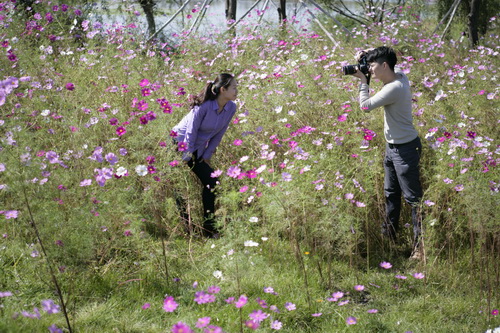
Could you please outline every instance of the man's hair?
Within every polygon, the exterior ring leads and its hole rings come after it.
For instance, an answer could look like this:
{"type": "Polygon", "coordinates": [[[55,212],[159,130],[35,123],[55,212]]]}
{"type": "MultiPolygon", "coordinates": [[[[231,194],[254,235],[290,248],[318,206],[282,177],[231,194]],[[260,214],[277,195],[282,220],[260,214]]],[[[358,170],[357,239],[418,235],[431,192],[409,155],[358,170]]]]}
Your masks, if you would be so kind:
{"type": "Polygon", "coordinates": [[[366,61],[369,63],[376,62],[379,64],[386,62],[389,66],[392,71],[394,71],[394,68],[397,62],[397,57],[395,51],[390,47],[382,46],[371,50],[367,52],[366,57],[366,61]]]}

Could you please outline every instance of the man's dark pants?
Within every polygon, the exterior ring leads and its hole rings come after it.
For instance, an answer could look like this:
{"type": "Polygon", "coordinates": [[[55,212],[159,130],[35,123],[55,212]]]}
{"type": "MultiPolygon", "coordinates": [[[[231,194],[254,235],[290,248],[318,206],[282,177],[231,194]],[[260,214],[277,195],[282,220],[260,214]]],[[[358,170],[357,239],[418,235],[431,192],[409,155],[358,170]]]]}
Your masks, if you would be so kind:
{"type": "Polygon", "coordinates": [[[419,165],[422,147],[419,137],[407,143],[401,144],[386,144],[386,153],[384,163],[385,175],[384,188],[386,199],[386,220],[383,226],[383,233],[393,239],[395,239],[400,227],[399,222],[401,207],[401,194],[412,207],[412,220],[414,235],[414,246],[418,246],[421,232],[421,215],[419,209],[420,202],[423,194],[420,179],[419,165]]]}

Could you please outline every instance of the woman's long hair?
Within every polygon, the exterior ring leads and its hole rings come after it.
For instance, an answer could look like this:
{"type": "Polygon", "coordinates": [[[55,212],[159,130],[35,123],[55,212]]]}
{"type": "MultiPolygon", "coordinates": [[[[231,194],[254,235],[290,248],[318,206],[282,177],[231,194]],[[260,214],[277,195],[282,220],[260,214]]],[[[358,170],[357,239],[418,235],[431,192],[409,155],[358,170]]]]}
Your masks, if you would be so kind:
{"type": "Polygon", "coordinates": [[[215,100],[218,96],[222,87],[227,88],[231,83],[234,78],[231,74],[221,73],[217,77],[213,82],[209,82],[206,86],[199,94],[192,97],[190,104],[190,108],[201,105],[203,103],[209,100],[215,100]]]}

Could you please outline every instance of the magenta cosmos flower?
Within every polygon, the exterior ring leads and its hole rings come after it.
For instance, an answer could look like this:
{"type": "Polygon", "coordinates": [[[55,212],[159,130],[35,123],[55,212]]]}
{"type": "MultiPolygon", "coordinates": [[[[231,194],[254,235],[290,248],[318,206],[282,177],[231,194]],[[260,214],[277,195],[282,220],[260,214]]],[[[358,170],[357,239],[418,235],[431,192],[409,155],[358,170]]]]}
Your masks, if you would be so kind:
{"type": "Polygon", "coordinates": [[[122,136],[127,132],[125,127],[121,126],[116,129],[116,133],[118,136],[122,136]]]}
{"type": "Polygon", "coordinates": [[[182,322],[178,322],[178,323],[173,325],[172,328],[171,332],[174,333],[193,333],[194,331],[186,324],[182,322]]]}

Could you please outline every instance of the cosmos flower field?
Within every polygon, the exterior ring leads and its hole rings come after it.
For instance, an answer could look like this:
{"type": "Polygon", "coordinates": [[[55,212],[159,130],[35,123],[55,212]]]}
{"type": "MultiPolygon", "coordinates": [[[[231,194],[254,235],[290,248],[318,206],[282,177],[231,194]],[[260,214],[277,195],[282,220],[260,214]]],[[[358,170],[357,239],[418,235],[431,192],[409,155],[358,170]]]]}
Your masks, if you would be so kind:
{"type": "MultiPolygon", "coordinates": [[[[350,28],[350,36],[337,26],[329,25],[335,42],[311,25],[305,28],[291,21],[282,28],[242,21],[234,34],[210,27],[192,34],[186,31],[170,36],[169,42],[146,42],[146,27],[137,23],[138,5],[126,5],[130,15],[123,23],[101,22],[90,7],[40,0],[27,9],[14,1],[0,1],[0,332],[12,332],[378,332],[482,332],[500,327],[500,231],[500,142],[498,17],[492,15],[489,32],[471,49],[455,28],[444,41],[432,33],[436,24],[432,19],[422,20],[418,7],[402,7],[379,24],[350,28]],[[414,123],[423,141],[422,167],[425,261],[410,261],[411,228],[407,224],[400,245],[388,244],[379,235],[384,213],[383,176],[383,109],[364,113],[357,104],[358,86],[355,78],[341,74],[341,67],[354,62],[355,51],[386,44],[399,51],[399,65],[412,83],[414,123]],[[217,220],[222,231],[220,239],[204,239],[198,235],[201,222],[201,187],[181,159],[183,146],[173,146],[171,129],[188,111],[190,97],[221,72],[233,73],[238,79],[238,111],[211,162],[219,179],[217,220]],[[181,196],[188,207],[189,223],[180,221],[176,201],[181,196]]],[[[192,3],[185,20],[195,19],[201,5],[192,3]]],[[[403,208],[403,224],[409,222],[410,208],[403,208]]],[[[375,80],[370,87],[375,92],[383,85],[375,80]]]]}

